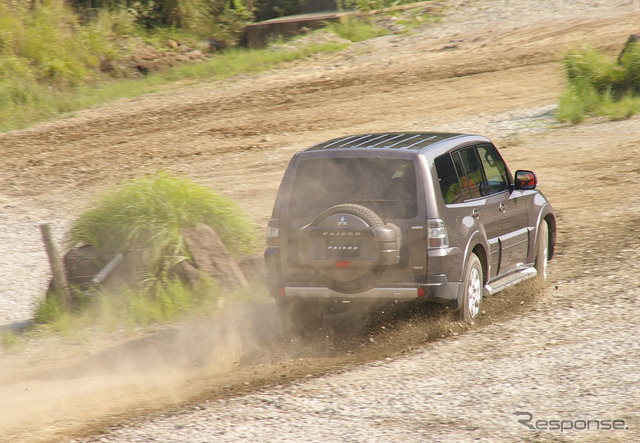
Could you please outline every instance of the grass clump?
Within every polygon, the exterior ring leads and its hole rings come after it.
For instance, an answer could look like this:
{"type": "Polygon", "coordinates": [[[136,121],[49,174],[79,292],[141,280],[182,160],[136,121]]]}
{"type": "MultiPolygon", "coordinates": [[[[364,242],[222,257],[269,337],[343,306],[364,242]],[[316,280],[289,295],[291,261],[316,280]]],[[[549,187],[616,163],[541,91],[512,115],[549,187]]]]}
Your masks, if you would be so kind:
{"type": "Polygon", "coordinates": [[[155,278],[161,278],[174,263],[189,257],[180,229],[193,227],[200,223],[207,224],[216,231],[232,255],[250,252],[255,244],[256,229],[247,216],[234,202],[212,191],[185,178],[173,176],[165,172],[160,172],[123,183],[104,195],[86,212],[73,223],[69,236],[69,247],[76,247],[85,244],[94,246],[101,256],[112,257],[119,253],[142,252],[145,267],[155,278]]]}
{"type": "Polygon", "coordinates": [[[313,43],[282,50],[275,50],[266,49],[254,50],[243,48],[233,48],[226,51],[221,55],[213,57],[209,60],[195,65],[185,65],[179,66],[172,70],[156,75],[154,80],[160,83],[180,79],[195,79],[218,80],[229,78],[241,74],[255,74],[260,73],[284,63],[308,57],[320,53],[335,52],[344,49],[347,45],[340,42],[328,41],[321,43],[313,43]]]}
{"type": "Polygon", "coordinates": [[[590,47],[574,50],[568,53],[563,60],[568,80],[568,88],[560,98],[558,113],[558,118],[563,121],[568,121],[575,124],[581,122],[589,116],[603,116],[613,120],[627,119],[640,111],[640,42],[632,42],[627,44],[625,50],[616,61],[610,61],[601,53],[590,47]]]}
{"type": "Polygon", "coordinates": [[[327,24],[327,29],[331,32],[339,36],[352,42],[358,42],[389,34],[388,31],[384,28],[379,27],[364,19],[351,16],[345,16],[337,22],[331,22],[327,24]]]}
{"type": "Polygon", "coordinates": [[[90,329],[102,331],[111,331],[121,329],[131,330],[137,327],[165,323],[191,314],[212,310],[221,294],[214,282],[206,281],[196,287],[190,286],[178,280],[169,280],[161,285],[138,288],[127,288],[116,291],[97,291],[77,295],[77,303],[81,306],[69,311],[62,307],[58,297],[50,295],[40,304],[36,312],[35,321],[49,330],[68,336],[90,329]]]}
{"type": "MultiPolygon", "coordinates": [[[[136,281],[115,290],[103,290],[89,289],[84,291],[74,288],[74,307],[66,310],[56,294],[49,294],[37,309],[36,321],[63,333],[87,327],[100,326],[107,329],[124,326],[128,327],[168,321],[212,306],[217,298],[223,296],[215,283],[203,277],[201,282],[194,286],[182,281],[171,273],[172,266],[190,258],[181,229],[193,227],[200,223],[207,224],[215,230],[231,254],[237,256],[250,253],[256,244],[256,228],[245,213],[232,201],[185,178],[173,176],[165,172],[160,172],[123,183],[105,194],[74,222],[68,234],[68,248],[92,244],[105,266],[118,252],[134,260],[132,266],[139,270],[136,281]]],[[[241,294],[223,294],[232,297],[241,294]]]]}
{"type": "Polygon", "coordinates": [[[10,331],[1,331],[0,334],[0,343],[2,343],[2,346],[7,349],[11,349],[16,347],[18,342],[17,339],[16,334],[10,331]]]}

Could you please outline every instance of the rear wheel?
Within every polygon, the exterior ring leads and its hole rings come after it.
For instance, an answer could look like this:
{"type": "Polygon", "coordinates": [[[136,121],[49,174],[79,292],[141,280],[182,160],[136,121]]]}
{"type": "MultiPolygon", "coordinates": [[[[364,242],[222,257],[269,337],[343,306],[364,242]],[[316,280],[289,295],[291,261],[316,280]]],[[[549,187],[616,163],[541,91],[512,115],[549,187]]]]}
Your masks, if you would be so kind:
{"type": "Polygon", "coordinates": [[[463,321],[471,323],[476,318],[480,311],[480,307],[483,295],[484,281],[481,263],[478,257],[473,252],[469,257],[465,268],[464,285],[464,291],[462,301],[458,313],[459,318],[463,321]]]}

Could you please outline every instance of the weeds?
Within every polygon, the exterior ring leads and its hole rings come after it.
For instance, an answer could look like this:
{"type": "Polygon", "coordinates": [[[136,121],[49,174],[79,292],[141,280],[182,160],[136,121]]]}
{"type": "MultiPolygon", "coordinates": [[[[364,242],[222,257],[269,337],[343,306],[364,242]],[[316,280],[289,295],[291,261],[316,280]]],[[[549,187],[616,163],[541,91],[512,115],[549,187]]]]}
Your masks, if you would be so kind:
{"type": "MultiPolygon", "coordinates": [[[[201,282],[193,286],[170,276],[170,269],[176,264],[190,257],[180,230],[203,223],[213,227],[232,255],[249,253],[256,244],[256,229],[247,216],[234,202],[184,178],[172,176],[164,171],[123,183],[104,195],[94,203],[93,207],[76,219],[69,232],[67,244],[69,248],[90,244],[106,262],[119,252],[137,258],[140,282],[117,290],[101,291],[94,289],[82,291],[74,289],[74,305],[72,309],[64,309],[57,294],[51,293],[42,301],[37,310],[35,321],[59,333],[66,334],[88,328],[109,330],[161,323],[215,307],[222,294],[215,283],[202,276],[201,282]]],[[[225,294],[226,298],[247,298],[242,290],[235,294],[225,294]]],[[[261,293],[255,287],[251,292],[261,293]]]]}
{"type": "Polygon", "coordinates": [[[590,47],[572,51],[566,55],[563,60],[568,80],[568,90],[560,97],[558,113],[558,118],[563,121],[568,121],[575,124],[581,122],[588,116],[602,116],[613,120],[617,120],[629,118],[640,111],[640,45],[636,43],[631,43],[617,61],[611,62],[602,54],[590,47]]]}
{"type": "MultiPolygon", "coordinates": [[[[31,67],[27,59],[10,56],[0,58],[0,131],[26,127],[36,122],[44,121],[65,114],[121,98],[138,96],[157,91],[163,85],[178,80],[220,80],[243,74],[256,74],[273,68],[283,63],[311,56],[318,53],[335,52],[344,49],[347,45],[337,42],[328,42],[317,44],[311,44],[291,50],[273,51],[269,49],[251,50],[240,48],[232,48],[201,63],[181,65],[161,73],[151,74],[146,77],[137,79],[109,79],[104,76],[72,87],[55,87],[41,83],[42,79],[38,75],[31,67]]],[[[114,52],[103,57],[117,57],[114,52]]]]}
{"type": "Polygon", "coordinates": [[[258,50],[252,50],[241,48],[233,48],[218,56],[214,56],[208,61],[194,65],[183,65],[165,73],[157,74],[154,80],[160,83],[173,80],[186,78],[199,79],[220,80],[242,74],[255,74],[265,71],[283,63],[307,57],[319,53],[334,52],[344,49],[347,45],[337,42],[328,42],[319,44],[312,44],[287,50],[272,51],[268,49],[258,50]]]}
{"type": "Polygon", "coordinates": [[[206,188],[186,179],[161,172],[136,179],[124,183],[107,193],[75,221],[69,233],[69,248],[86,244],[93,245],[101,256],[112,257],[119,253],[144,251],[145,268],[156,278],[161,278],[174,261],[189,257],[179,229],[196,226],[199,222],[211,226],[218,234],[232,255],[250,252],[256,241],[256,227],[248,221],[248,216],[232,201],[206,188]]]}
{"type": "Polygon", "coordinates": [[[177,280],[168,281],[151,291],[147,289],[140,290],[132,289],[96,292],[89,295],[83,295],[82,308],[69,311],[62,309],[58,298],[51,293],[38,307],[35,320],[40,326],[39,331],[50,331],[68,337],[78,337],[90,331],[99,332],[112,332],[118,330],[126,330],[131,331],[137,328],[210,315],[211,313],[232,307],[236,303],[246,301],[263,302],[268,299],[266,289],[258,285],[253,285],[249,288],[231,293],[222,293],[214,281],[203,279],[196,288],[177,280]]]}
{"type": "Polygon", "coordinates": [[[3,347],[7,349],[11,349],[16,347],[17,343],[17,339],[16,334],[10,331],[3,331],[1,332],[0,333],[0,343],[2,343],[3,347]]]}
{"type": "Polygon", "coordinates": [[[345,39],[349,40],[352,42],[359,42],[388,34],[388,30],[376,26],[365,20],[356,18],[351,16],[346,17],[342,18],[337,22],[328,23],[326,28],[330,31],[345,39]]]}
{"type": "MultiPolygon", "coordinates": [[[[125,97],[134,97],[152,92],[175,80],[219,80],[242,74],[255,74],[288,62],[317,54],[342,50],[348,45],[336,41],[278,50],[248,50],[233,47],[245,26],[253,18],[241,0],[234,0],[235,9],[229,7],[229,2],[176,1],[162,10],[169,14],[162,19],[157,8],[163,2],[137,2],[129,8],[120,8],[124,1],[98,1],[94,3],[95,9],[85,10],[86,2],[45,0],[34,3],[33,7],[0,5],[0,132],[22,128],[99,104],[125,97]],[[205,37],[225,42],[229,48],[202,63],[183,64],[164,72],[133,79],[127,67],[134,58],[135,46],[143,42],[159,52],[166,51],[168,41],[185,42],[194,47],[205,37]]],[[[329,25],[330,31],[354,43],[390,33],[371,21],[351,17],[329,25]]],[[[413,1],[384,0],[378,1],[342,1],[344,8],[364,10],[409,3],[413,1]]]]}

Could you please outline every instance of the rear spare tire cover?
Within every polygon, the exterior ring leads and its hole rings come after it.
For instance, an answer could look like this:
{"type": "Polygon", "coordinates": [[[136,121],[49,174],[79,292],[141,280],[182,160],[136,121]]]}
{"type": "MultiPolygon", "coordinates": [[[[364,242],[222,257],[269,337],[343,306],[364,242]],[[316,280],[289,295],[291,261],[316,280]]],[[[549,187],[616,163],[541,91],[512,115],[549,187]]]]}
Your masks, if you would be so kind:
{"type": "Polygon", "coordinates": [[[300,259],[302,263],[316,269],[331,281],[338,282],[351,282],[362,277],[376,268],[397,264],[399,260],[400,234],[398,227],[385,224],[381,217],[371,210],[363,206],[352,204],[342,204],[330,208],[321,213],[312,223],[301,229],[301,242],[300,259]]]}

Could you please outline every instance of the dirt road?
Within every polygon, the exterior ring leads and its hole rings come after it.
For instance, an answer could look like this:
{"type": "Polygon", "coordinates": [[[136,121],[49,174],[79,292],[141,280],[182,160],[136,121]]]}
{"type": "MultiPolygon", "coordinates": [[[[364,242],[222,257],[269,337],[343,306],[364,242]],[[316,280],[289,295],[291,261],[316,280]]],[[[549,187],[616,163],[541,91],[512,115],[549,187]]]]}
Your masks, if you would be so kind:
{"type": "MultiPolygon", "coordinates": [[[[201,325],[120,342],[107,338],[98,343],[68,344],[58,340],[36,343],[21,352],[0,351],[0,440],[54,439],[95,433],[123,420],[172,408],[168,417],[102,437],[108,440],[178,439],[166,429],[182,429],[178,437],[195,441],[221,429],[230,440],[248,434],[271,440],[256,418],[254,431],[237,431],[266,401],[291,413],[279,420],[264,406],[274,437],[340,440],[330,424],[334,416],[360,440],[435,437],[444,440],[528,438],[631,441],[640,428],[640,349],[636,336],[640,315],[640,267],[637,252],[640,240],[640,119],[550,127],[550,111],[564,85],[558,58],[567,47],[588,42],[615,55],[630,33],[639,32],[640,12],[633,1],[488,0],[466,4],[446,19],[411,36],[390,36],[352,46],[343,53],[323,56],[257,77],[191,87],[176,85],[154,95],[79,113],[74,117],[0,135],[0,215],[11,231],[11,246],[3,239],[2,283],[10,278],[39,284],[47,276],[42,257],[16,249],[14,245],[38,240],[33,221],[45,219],[63,227],[95,193],[123,178],[162,168],[184,174],[237,200],[264,227],[284,168],[294,151],[336,135],[369,131],[445,129],[483,133],[496,141],[510,166],[536,170],[543,190],[558,212],[560,233],[557,255],[551,266],[551,286],[544,295],[513,291],[486,300],[486,310],[472,331],[466,331],[443,314],[428,312],[417,318],[382,319],[360,335],[298,348],[278,342],[269,323],[252,328],[222,328],[208,336],[201,325]],[[629,430],[606,433],[557,433],[528,430],[510,414],[530,410],[540,419],[623,419],[629,430]],[[334,413],[317,413],[313,428],[296,429],[295,421],[331,407],[334,413]],[[372,406],[386,403],[380,427],[372,406]],[[281,386],[236,399],[237,395],[277,384],[281,386]],[[203,430],[194,425],[198,420],[213,421],[223,420],[203,430]],[[300,398],[315,399],[311,409],[297,407],[300,398]],[[144,364],[133,364],[142,349],[149,350],[144,364]],[[304,384],[298,379],[338,372],[304,384]],[[181,353],[192,341],[204,346],[181,353]],[[200,416],[189,416],[189,408],[198,408],[200,416]],[[19,222],[29,222],[29,230],[21,231],[19,222]],[[385,364],[366,364],[389,358],[385,364]]],[[[37,292],[18,293],[33,308],[37,292]]],[[[30,286],[6,286],[16,293],[30,286]]]]}

